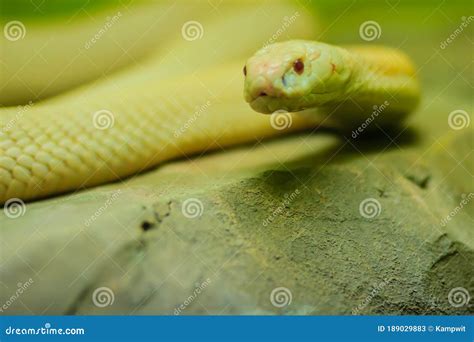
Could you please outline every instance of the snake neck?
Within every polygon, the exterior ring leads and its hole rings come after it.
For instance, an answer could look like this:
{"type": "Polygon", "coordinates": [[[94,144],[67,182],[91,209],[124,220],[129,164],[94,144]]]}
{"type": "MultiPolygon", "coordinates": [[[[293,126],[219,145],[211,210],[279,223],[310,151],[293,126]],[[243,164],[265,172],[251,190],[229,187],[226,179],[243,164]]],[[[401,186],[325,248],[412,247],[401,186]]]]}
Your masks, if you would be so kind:
{"type": "Polygon", "coordinates": [[[344,90],[345,94],[344,99],[351,102],[364,111],[384,105],[387,112],[397,114],[398,119],[400,114],[408,114],[415,108],[419,101],[420,93],[418,81],[415,76],[416,72],[412,63],[408,57],[400,51],[384,47],[348,47],[345,55],[348,60],[347,63],[352,66],[351,81],[347,83],[347,87],[344,90]]]}

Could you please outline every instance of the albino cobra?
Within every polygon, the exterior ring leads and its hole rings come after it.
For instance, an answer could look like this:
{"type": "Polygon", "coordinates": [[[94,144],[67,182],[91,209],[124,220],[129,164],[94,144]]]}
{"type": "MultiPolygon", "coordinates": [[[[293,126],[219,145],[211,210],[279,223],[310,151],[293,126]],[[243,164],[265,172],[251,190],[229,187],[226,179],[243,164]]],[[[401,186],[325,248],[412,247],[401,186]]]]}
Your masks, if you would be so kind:
{"type": "Polygon", "coordinates": [[[244,66],[245,84],[244,96],[254,110],[263,113],[273,113],[279,110],[294,112],[309,109],[317,109],[330,115],[335,112],[335,123],[350,128],[373,110],[374,106],[386,104],[382,118],[385,125],[399,121],[416,107],[420,97],[419,85],[416,79],[414,66],[407,56],[397,50],[384,47],[353,47],[343,48],[312,41],[295,40],[271,45],[258,51],[244,66]],[[344,113],[349,116],[341,118],[344,113]]]}
{"type": "MultiPolygon", "coordinates": [[[[180,72],[170,74],[177,61],[153,63],[143,70],[120,74],[103,82],[35,105],[20,116],[12,107],[0,110],[0,127],[4,127],[0,140],[0,204],[13,198],[25,201],[110,182],[143,171],[167,160],[214,148],[268,137],[284,132],[273,128],[268,117],[254,113],[242,99],[242,59],[234,57],[247,53],[248,48],[261,45],[279,24],[268,18],[268,23],[241,42],[233,42],[227,49],[227,57],[233,56],[235,62],[213,66],[224,58],[210,54],[199,59],[186,41],[173,49],[185,59],[186,55],[201,68],[188,70],[183,63],[180,72]]],[[[395,123],[413,110],[420,96],[413,66],[407,57],[398,51],[386,48],[365,47],[345,49],[311,41],[291,41],[269,45],[258,52],[245,63],[245,99],[255,111],[269,114],[277,110],[301,111],[305,109],[315,116],[295,114],[292,125],[285,132],[314,126],[322,121],[326,124],[350,129],[369,116],[373,106],[389,101],[384,112],[377,118],[382,125],[395,123]]],[[[236,23],[226,17],[213,25],[222,30],[206,31],[207,37],[224,32],[228,34],[241,30],[243,18],[248,17],[248,13],[241,13],[236,23]]],[[[280,11],[282,17],[289,9],[273,5],[272,12],[280,11]]],[[[296,34],[306,37],[308,32],[295,24],[296,34]]],[[[309,20],[301,16],[297,25],[310,26],[309,20]]],[[[204,41],[196,44],[215,44],[216,38],[204,41]]]]}

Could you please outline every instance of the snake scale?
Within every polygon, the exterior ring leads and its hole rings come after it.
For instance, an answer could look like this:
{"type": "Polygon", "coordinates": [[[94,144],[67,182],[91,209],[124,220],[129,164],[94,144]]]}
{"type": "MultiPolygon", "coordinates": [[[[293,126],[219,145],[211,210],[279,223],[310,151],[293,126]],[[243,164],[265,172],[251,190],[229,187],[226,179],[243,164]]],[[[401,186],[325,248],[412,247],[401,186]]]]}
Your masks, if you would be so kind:
{"type": "MultiPolygon", "coordinates": [[[[3,129],[0,138],[0,203],[16,198],[26,201],[58,194],[118,180],[151,168],[165,161],[203,151],[260,139],[290,131],[308,128],[325,121],[344,129],[358,125],[378,104],[389,103],[378,119],[380,123],[389,125],[399,121],[416,107],[420,94],[413,65],[401,51],[387,48],[368,46],[342,48],[308,40],[292,40],[263,47],[244,63],[247,58],[267,41],[281,24],[281,18],[295,11],[290,5],[272,3],[272,15],[262,22],[258,16],[249,16],[251,5],[243,6],[242,11],[204,22],[205,34],[201,40],[172,43],[163,54],[151,59],[140,68],[130,68],[93,84],[35,104],[19,115],[15,107],[0,108],[0,125],[3,129]],[[292,125],[284,130],[274,129],[268,117],[254,112],[271,113],[279,110],[304,111],[305,115],[293,114],[292,125]],[[216,52],[216,44],[232,36],[232,41],[216,52]],[[250,106],[242,99],[242,81],[244,77],[244,98],[250,106]],[[259,25],[258,31],[251,28],[257,21],[259,25]]],[[[310,38],[314,31],[311,17],[301,14],[286,34],[296,38],[310,38]]]]}

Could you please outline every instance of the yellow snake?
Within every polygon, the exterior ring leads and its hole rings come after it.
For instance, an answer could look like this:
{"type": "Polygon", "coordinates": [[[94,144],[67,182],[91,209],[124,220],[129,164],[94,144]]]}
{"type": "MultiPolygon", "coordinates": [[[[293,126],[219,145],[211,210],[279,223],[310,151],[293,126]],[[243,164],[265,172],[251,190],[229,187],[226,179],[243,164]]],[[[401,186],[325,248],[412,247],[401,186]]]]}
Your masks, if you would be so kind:
{"type": "MultiPolygon", "coordinates": [[[[270,3],[266,8],[270,13],[262,23],[260,10],[251,2],[240,4],[240,12],[232,8],[232,12],[202,23],[205,30],[202,40],[170,42],[165,53],[158,53],[140,68],[131,68],[93,84],[33,105],[19,115],[18,108],[8,107],[0,109],[0,203],[16,198],[26,201],[118,180],[151,168],[165,161],[199,152],[263,138],[316,125],[324,118],[342,128],[351,128],[370,114],[373,106],[389,103],[378,119],[386,125],[400,120],[415,107],[419,97],[419,90],[412,64],[404,54],[394,49],[370,47],[341,48],[306,40],[270,44],[259,51],[245,63],[246,57],[268,42],[282,24],[282,20],[295,11],[293,5],[270,3]],[[284,130],[275,129],[268,117],[254,112],[242,98],[242,65],[245,71],[244,97],[257,112],[271,113],[278,110],[300,111],[306,109],[309,115],[294,115],[292,125],[284,130]],[[314,110],[324,114],[311,116],[314,110]],[[258,30],[253,27],[258,22],[258,30]]],[[[285,29],[285,36],[308,39],[314,34],[313,18],[297,11],[297,20],[285,29]]]]}

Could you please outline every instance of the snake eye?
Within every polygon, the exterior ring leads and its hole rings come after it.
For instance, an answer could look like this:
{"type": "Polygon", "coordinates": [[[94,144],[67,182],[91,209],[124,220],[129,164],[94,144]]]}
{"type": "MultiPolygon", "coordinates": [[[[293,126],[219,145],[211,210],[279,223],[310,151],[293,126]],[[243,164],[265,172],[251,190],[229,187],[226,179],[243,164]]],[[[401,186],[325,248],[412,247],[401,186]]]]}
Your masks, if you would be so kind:
{"type": "Polygon", "coordinates": [[[246,66],[244,66],[243,71],[244,76],[248,75],[247,74],[246,66]]]}
{"type": "Polygon", "coordinates": [[[298,59],[294,62],[293,67],[294,71],[298,74],[302,74],[304,70],[304,64],[302,60],[300,59],[298,59]]]}

